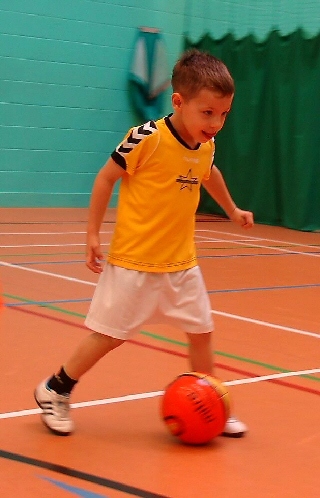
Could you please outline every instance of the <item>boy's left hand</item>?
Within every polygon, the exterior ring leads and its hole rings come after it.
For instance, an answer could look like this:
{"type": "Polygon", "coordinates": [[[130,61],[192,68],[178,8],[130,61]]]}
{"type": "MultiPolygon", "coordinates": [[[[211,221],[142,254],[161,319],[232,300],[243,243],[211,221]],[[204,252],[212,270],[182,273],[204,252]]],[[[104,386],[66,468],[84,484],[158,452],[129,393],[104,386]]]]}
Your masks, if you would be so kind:
{"type": "Polygon", "coordinates": [[[243,210],[237,207],[236,208],[230,216],[230,219],[238,224],[242,227],[246,229],[252,228],[254,224],[254,219],[253,214],[252,212],[243,210]]]}

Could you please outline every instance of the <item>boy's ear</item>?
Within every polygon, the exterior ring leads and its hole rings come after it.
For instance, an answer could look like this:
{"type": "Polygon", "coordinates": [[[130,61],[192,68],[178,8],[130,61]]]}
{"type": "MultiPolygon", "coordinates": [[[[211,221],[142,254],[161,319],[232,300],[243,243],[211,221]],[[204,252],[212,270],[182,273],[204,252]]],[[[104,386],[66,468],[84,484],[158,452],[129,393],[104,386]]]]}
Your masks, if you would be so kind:
{"type": "Polygon", "coordinates": [[[180,93],[175,92],[175,93],[172,94],[172,99],[171,97],[172,103],[172,108],[176,110],[180,108],[182,103],[182,97],[180,93]]]}

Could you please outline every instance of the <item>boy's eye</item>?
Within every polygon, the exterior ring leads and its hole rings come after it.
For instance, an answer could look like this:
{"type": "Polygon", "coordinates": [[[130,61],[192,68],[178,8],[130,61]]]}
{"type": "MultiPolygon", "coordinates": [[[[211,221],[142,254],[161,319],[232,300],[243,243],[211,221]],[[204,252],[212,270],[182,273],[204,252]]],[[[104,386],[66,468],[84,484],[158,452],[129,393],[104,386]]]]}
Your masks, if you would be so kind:
{"type": "Polygon", "coordinates": [[[206,110],[208,111],[204,111],[204,114],[210,116],[212,115],[212,111],[210,110],[206,110]]]}

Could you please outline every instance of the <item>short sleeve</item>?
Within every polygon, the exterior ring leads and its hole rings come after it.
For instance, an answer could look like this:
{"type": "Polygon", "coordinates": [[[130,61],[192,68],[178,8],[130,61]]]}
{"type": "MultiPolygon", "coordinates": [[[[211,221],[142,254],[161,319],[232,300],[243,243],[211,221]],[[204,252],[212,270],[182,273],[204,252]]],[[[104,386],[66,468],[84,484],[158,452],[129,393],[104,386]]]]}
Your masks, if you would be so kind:
{"type": "Polygon", "coordinates": [[[130,174],[133,174],[137,167],[141,166],[152,154],[156,148],[159,142],[159,131],[154,121],[150,121],[142,125],[132,128],[127,134],[124,139],[113,152],[111,156],[116,163],[130,174]]]}

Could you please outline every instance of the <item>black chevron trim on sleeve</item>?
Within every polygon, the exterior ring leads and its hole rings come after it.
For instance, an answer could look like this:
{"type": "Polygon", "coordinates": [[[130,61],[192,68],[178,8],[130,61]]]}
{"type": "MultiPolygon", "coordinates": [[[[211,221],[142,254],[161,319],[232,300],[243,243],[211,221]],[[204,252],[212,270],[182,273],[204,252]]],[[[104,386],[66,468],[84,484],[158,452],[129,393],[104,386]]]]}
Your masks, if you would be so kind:
{"type": "Polygon", "coordinates": [[[155,132],[157,129],[156,125],[154,121],[150,121],[142,125],[133,128],[130,134],[127,139],[123,142],[116,148],[116,152],[122,156],[127,154],[147,136],[155,132]]]}
{"type": "Polygon", "coordinates": [[[132,137],[132,133],[128,138],[127,141],[120,145],[117,149],[118,152],[121,153],[127,153],[131,151],[133,147],[139,143],[140,143],[141,139],[136,139],[132,137]],[[126,144],[127,144],[127,146],[123,145],[126,144]]]}
{"type": "Polygon", "coordinates": [[[122,168],[125,170],[126,170],[126,162],[123,156],[120,154],[116,151],[116,150],[112,152],[111,156],[114,161],[122,168]]]}
{"type": "Polygon", "coordinates": [[[138,133],[144,135],[148,135],[152,133],[157,129],[156,125],[154,121],[150,121],[138,127],[138,133]]]}
{"type": "Polygon", "coordinates": [[[150,121],[142,125],[133,128],[128,138],[121,143],[113,152],[111,156],[115,162],[125,170],[126,170],[126,160],[125,158],[128,153],[133,150],[135,146],[139,144],[145,137],[151,134],[157,130],[157,127],[154,121],[150,121]]]}

